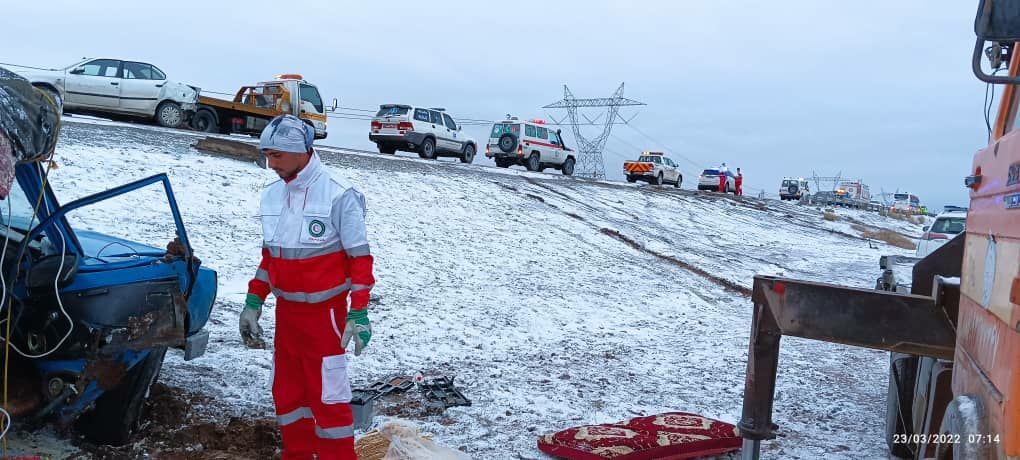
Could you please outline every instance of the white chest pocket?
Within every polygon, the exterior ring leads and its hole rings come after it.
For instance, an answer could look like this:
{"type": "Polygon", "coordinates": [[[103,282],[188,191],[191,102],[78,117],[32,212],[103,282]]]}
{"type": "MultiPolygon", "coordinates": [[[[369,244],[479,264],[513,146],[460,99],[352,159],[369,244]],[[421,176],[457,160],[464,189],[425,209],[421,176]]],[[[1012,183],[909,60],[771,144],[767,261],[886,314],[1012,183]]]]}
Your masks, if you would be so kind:
{"type": "Polygon", "coordinates": [[[267,242],[275,241],[275,236],[281,215],[280,210],[272,210],[268,211],[263,211],[260,217],[263,233],[263,240],[267,242]]]}
{"type": "Polygon", "coordinates": [[[302,219],[302,226],[299,240],[301,244],[306,244],[317,245],[336,241],[336,232],[330,218],[330,209],[322,210],[306,209],[303,214],[302,219]]]}

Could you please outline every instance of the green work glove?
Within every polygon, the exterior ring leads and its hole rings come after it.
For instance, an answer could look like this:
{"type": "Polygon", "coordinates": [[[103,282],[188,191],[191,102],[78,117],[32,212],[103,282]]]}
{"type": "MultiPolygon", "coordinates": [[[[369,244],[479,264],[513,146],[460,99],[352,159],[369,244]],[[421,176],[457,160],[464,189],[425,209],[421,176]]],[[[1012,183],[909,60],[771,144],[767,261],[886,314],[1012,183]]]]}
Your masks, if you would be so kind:
{"type": "Polygon", "coordinates": [[[239,327],[241,338],[247,348],[257,348],[261,349],[265,348],[265,344],[262,338],[262,330],[258,323],[260,317],[263,300],[254,294],[248,294],[245,303],[245,307],[240,314],[239,327]]]}
{"type": "Polygon", "coordinates": [[[342,347],[346,348],[350,342],[352,336],[355,340],[355,356],[359,356],[370,341],[372,335],[371,324],[368,317],[367,309],[350,310],[347,316],[347,320],[341,342],[342,347]]]}

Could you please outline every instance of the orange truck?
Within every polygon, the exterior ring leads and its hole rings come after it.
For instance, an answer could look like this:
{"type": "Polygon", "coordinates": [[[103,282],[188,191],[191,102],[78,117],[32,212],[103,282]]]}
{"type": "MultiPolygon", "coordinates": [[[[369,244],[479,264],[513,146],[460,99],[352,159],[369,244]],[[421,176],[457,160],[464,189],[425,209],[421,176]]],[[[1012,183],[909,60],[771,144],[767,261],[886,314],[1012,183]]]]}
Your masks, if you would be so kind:
{"type": "Polygon", "coordinates": [[[316,86],[306,81],[298,74],[282,74],[271,80],[240,88],[232,100],[225,100],[202,95],[198,97],[196,111],[190,122],[193,130],[223,134],[238,133],[257,136],[273,117],[284,114],[291,114],[299,117],[315,129],[315,139],[323,139],[327,137],[327,112],[337,109],[338,101],[334,97],[332,107],[326,107],[316,86]]]}
{"type": "Polygon", "coordinates": [[[972,58],[973,72],[984,82],[1003,85],[1002,98],[988,146],[975,154],[971,170],[962,175],[971,198],[965,231],[923,259],[909,260],[909,292],[894,288],[896,257],[882,258],[884,273],[876,289],[861,289],[769,276],[755,276],[753,287],[753,313],[740,432],[744,440],[743,459],[758,459],[761,443],[776,436],[772,418],[780,341],[784,335],[890,351],[889,384],[887,398],[886,439],[890,452],[898,457],[918,459],[1020,459],[1020,128],[1016,123],[1020,94],[1020,59],[1015,57],[1020,40],[1020,0],[980,0],[975,27],[977,39],[972,58]]]}

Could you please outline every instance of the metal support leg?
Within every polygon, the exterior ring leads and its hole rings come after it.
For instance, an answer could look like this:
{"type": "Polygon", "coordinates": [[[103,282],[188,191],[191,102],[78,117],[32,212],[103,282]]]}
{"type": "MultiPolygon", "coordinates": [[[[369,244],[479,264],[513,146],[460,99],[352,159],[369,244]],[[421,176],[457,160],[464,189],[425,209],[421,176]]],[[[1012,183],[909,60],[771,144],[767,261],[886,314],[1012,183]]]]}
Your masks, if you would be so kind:
{"type": "Polygon", "coordinates": [[[750,340],[742,417],[738,425],[744,441],[744,459],[758,459],[761,440],[775,438],[775,428],[772,417],[781,336],[786,335],[856,346],[948,359],[952,358],[955,346],[955,332],[945,310],[930,297],[853,288],[773,277],[755,276],[752,298],[755,306],[750,340]]]}

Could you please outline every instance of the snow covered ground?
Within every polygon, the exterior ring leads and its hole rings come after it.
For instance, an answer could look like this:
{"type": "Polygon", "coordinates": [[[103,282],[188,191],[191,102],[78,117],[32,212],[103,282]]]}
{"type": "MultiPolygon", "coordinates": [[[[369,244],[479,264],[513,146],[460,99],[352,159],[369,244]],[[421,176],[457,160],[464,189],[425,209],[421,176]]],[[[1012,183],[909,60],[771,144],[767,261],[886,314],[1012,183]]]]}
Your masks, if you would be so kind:
{"type": "MultiPolygon", "coordinates": [[[[484,157],[471,165],[323,149],[324,161],[335,175],[348,179],[368,197],[370,235],[381,302],[370,309],[375,336],[366,354],[351,360],[355,385],[417,371],[453,375],[473,404],[416,420],[442,444],[464,450],[477,459],[541,458],[535,440],[542,434],[582,424],[609,422],[665,411],[690,411],[736,423],[740,416],[752,305],[747,293],[755,274],[771,274],[873,288],[880,254],[913,255],[911,251],[860,238],[847,220],[918,236],[921,227],[859,211],[840,210],[841,221],[825,222],[821,210],[773,200],[740,199],[690,191],[578,180],[560,176],[494,168],[484,157]]],[[[64,126],[50,182],[62,202],[160,172],[169,172],[196,255],[220,274],[219,298],[208,327],[212,336],[206,356],[186,363],[179,352],[169,354],[160,380],[166,384],[213,398],[224,411],[218,416],[267,417],[273,412],[269,387],[271,350],[244,349],[237,334],[237,315],[258,259],[262,231],[255,218],[260,188],[275,179],[273,172],[240,162],[201,154],[190,147],[197,137],[187,133],[112,123],[78,123],[71,119],[64,126]]],[[[762,444],[767,458],[885,458],[883,431],[887,354],[787,337],[783,342],[775,414],[780,438],[762,444]]],[[[72,214],[79,226],[161,246],[173,236],[168,211],[159,189],[154,187],[72,214]]],[[[272,301],[261,321],[270,338],[274,332],[272,301]]]]}

